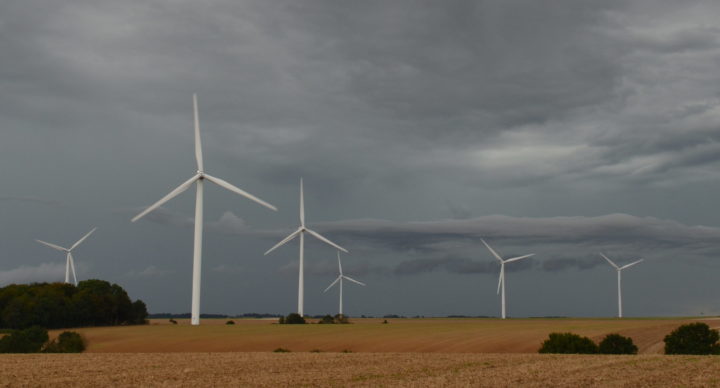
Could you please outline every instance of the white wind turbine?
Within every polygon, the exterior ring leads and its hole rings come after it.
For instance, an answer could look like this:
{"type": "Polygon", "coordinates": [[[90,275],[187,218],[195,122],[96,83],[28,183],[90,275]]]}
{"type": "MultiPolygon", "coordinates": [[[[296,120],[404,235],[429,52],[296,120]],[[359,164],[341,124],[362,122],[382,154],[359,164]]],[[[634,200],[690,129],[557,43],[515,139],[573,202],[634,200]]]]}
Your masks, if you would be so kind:
{"type": "Polygon", "coordinates": [[[497,292],[499,295],[502,291],[501,300],[501,315],[502,319],[506,319],[506,313],[505,290],[505,264],[516,261],[521,260],[533,256],[534,254],[530,254],[503,260],[500,255],[496,252],[482,239],[481,240],[483,243],[497,260],[499,260],[501,264],[501,268],[499,276],[498,290],[497,292]]]}
{"type": "Polygon", "coordinates": [[[622,319],[622,305],[621,282],[621,271],[627,268],[639,263],[645,259],[640,259],[634,262],[625,265],[621,267],[617,265],[606,256],[604,254],[600,253],[601,256],[608,261],[610,265],[611,265],[617,270],[617,274],[618,302],[618,317],[622,319]]]}
{"type": "Polygon", "coordinates": [[[363,283],[344,275],[342,269],[339,250],[337,253],[339,270],[339,275],[334,282],[333,282],[322,292],[327,292],[331,288],[337,283],[339,282],[339,315],[343,315],[343,279],[345,279],[365,287],[367,285],[363,283]]]}
{"type": "Polygon", "coordinates": [[[195,153],[198,169],[196,174],[168,194],[133,218],[132,222],[136,221],[188,189],[196,182],[196,200],[194,224],[193,276],[192,287],[191,325],[199,325],[200,311],[201,281],[202,247],[203,219],[203,186],[205,179],[230,191],[234,192],[270,209],[277,210],[274,206],[242,190],[222,179],[210,175],[204,172],[197,103],[197,97],[193,93],[194,119],[195,153]]]}
{"type": "Polygon", "coordinates": [[[265,254],[266,255],[279,247],[292,240],[299,235],[300,236],[299,253],[299,271],[298,294],[298,309],[297,313],[301,316],[304,316],[304,235],[306,232],[312,235],[318,239],[328,244],[341,251],[348,253],[347,250],[332,242],[318,233],[310,229],[306,228],[305,223],[304,198],[303,193],[303,181],[301,177],[300,182],[300,224],[299,228],[284,239],[268,250],[265,254]]]}
{"type": "Polygon", "coordinates": [[[78,283],[75,270],[74,264],[74,260],[72,255],[72,251],[77,247],[98,228],[94,228],[84,236],[69,248],[65,248],[60,246],[37,239],[35,240],[42,244],[50,247],[57,250],[61,251],[66,252],[66,264],[65,283],[70,283],[70,272],[72,272],[73,279],[73,283],[77,286],[78,283]]]}

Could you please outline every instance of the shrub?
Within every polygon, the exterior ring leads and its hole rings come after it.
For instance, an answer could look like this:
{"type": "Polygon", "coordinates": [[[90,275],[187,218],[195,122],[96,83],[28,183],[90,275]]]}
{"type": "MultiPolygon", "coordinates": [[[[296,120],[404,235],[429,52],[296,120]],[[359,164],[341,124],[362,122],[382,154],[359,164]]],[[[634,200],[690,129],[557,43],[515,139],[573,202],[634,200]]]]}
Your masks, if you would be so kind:
{"type": "Polygon", "coordinates": [[[386,319],[381,323],[384,324],[388,324],[388,322],[386,319]]]}
{"type": "Polygon", "coordinates": [[[538,353],[552,353],[575,354],[593,354],[598,353],[598,347],[592,340],[586,337],[582,337],[576,334],[570,333],[550,333],[548,339],[544,341],[538,353]]]}
{"type": "Polygon", "coordinates": [[[285,348],[280,347],[273,350],[273,352],[280,353],[284,353],[291,352],[290,350],[285,348]]]}
{"type": "Polygon", "coordinates": [[[312,353],[321,353],[321,350],[319,349],[313,349],[309,351],[312,353]]]}
{"type": "Polygon", "coordinates": [[[228,320],[226,323],[226,325],[233,325],[236,323],[232,320],[228,320]]]}
{"type": "Polygon", "coordinates": [[[177,325],[178,323],[177,321],[171,318],[170,320],[169,318],[169,322],[173,324],[173,325],[177,325]]]}
{"type": "Polygon", "coordinates": [[[335,323],[342,324],[346,324],[350,323],[348,319],[345,315],[341,314],[338,314],[334,316],[335,323]]]}
{"type": "Polygon", "coordinates": [[[278,324],[285,324],[285,317],[281,316],[280,316],[278,320],[278,324]]]}
{"type": "Polygon", "coordinates": [[[298,314],[296,313],[290,313],[284,320],[284,324],[305,324],[306,322],[304,318],[298,314]]]}
{"type": "Polygon", "coordinates": [[[33,326],[23,330],[14,331],[0,339],[0,353],[36,353],[40,351],[42,347],[49,339],[47,330],[38,326],[33,326]]]}
{"type": "Polygon", "coordinates": [[[321,320],[317,323],[322,324],[333,324],[335,323],[334,319],[330,314],[323,316],[321,320]]]}
{"type": "Polygon", "coordinates": [[[65,331],[58,336],[57,340],[54,340],[47,344],[43,351],[47,353],[80,353],[84,351],[86,347],[83,338],[78,333],[74,332],[65,331]]]}
{"type": "Polygon", "coordinates": [[[627,337],[617,334],[608,334],[599,344],[598,349],[600,354],[637,354],[638,350],[637,346],[633,342],[631,338],[627,337]]]}
{"type": "Polygon", "coordinates": [[[680,326],[669,334],[664,338],[665,346],[665,354],[693,354],[697,355],[720,354],[720,345],[718,342],[720,336],[717,330],[712,329],[705,323],[698,322],[680,326]]]}

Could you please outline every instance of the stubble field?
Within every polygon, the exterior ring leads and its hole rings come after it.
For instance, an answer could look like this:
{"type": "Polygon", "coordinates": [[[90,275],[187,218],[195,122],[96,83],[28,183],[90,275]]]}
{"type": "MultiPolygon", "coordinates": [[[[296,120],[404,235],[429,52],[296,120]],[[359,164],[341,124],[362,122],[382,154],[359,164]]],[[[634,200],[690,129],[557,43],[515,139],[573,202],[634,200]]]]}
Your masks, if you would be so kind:
{"type": "MultiPolygon", "coordinates": [[[[720,356],[662,356],[662,337],[678,326],[698,319],[515,319],[504,321],[493,319],[389,319],[387,325],[376,319],[355,319],[352,325],[275,325],[273,320],[235,320],[236,325],[225,325],[225,320],[204,320],[200,327],[192,327],[184,320],[173,326],[166,320],[156,320],[146,326],[77,329],[89,342],[88,352],[83,354],[0,355],[0,387],[37,386],[301,386],[458,386],[501,387],[507,386],[552,387],[600,386],[605,387],[646,387],[671,386],[720,387],[720,356]],[[555,331],[571,331],[598,340],[613,331],[632,337],[640,349],[641,356],[624,356],[540,355],[535,352],[548,334],[555,331]],[[291,353],[272,353],[278,347],[289,349],[291,353]]],[[[720,319],[701,319],[712,327],[719,328],[720,319]]]]}

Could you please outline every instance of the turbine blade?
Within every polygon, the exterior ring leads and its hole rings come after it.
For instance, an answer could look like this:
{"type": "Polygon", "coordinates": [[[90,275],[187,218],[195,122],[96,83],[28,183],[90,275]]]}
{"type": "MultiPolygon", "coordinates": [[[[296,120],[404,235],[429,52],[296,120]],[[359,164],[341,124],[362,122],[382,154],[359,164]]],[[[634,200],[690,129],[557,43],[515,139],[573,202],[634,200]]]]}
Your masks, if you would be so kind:
{"type": "Polygon", "coordinates": [[[50,247],[57,250],[65,252],[68,252],[68,249],[61,247],[61,246],[50,243],[37,239],[35,240],[37,242],[50,247]]]}
{"type": "Polygon", "coordinates": [[[252,195],[222,179],[206,174],[203,176],[208,180],[230,191],[234,192],[243,196],[261,205],[273,210],[277,211],[276,207],[252,195]]]}
{"type": "Polygon", "coordinates": [[[195,152],[198,170],[200,172],[204,171],[202,149],[200,134],[199,121],[197,98],[197,94],[193,94],[194,121],[195,152]]]}
{"type": "Polygon", "coordinates": [[[196,180],[200,178],[200,174],[197,174],[192,177],[165,196],[155,203],[147,208],[143,211],[130,220],[135,223],[136,221],[165,203],[176,196],[187,190],[196,180]]]}
{"type": "Polygon", "coordinates": [[[339,276],[336,280],[329,285],[323,292],[326,292],[336,284],[341,278],[341,276],[339,276]]]}
{"type": "Polygon", "coordinates": [[[615,263],[602,253],[598,253],[606,260],[615,268],[619,270],[620,269],[615,263]]]}
{"type": "Polygon", "coordinates": [[[493,250],[483,239],[481,239],[482,243],[486,246],[495,258],[497,259],[501,262],[503,262],[503,260],[498,253],[493,250]]]}
{"type": "Polygon", "coordinates": [[[643,259],[639,259],[641,260],[638,260],[629,264],[625,265],[621,267],[620,266],[620,270],[622,270],[637,264],[645,260],[643,259]]]}
{"type": "Polygon", "coordinates": [[[534,256],[534,252],[533,254],[524,255],[522,256],[509,259],[505,260],[505,263],[507,263],[524,259],[529,257],[534,256]]]}
{"type": "Polygon", "coordinates": [[[303,181],[301,177],[300,182],[300,201],[299,199],[300,205],[300,222],[301,226],[305,226],[305,215],[304,204],[303,181]]]}
{"type": "Polygon", "coordinates": [[[366,286],[367,285],[359,281],[353,279],[347,276],[342,275],[344,276],[341,277],[345,278],[345,279],[360,285],[362,286],[366,286]]]}
{"type": "Polygon", "coordinates": [[[87,238],[98,228],[96,227],[89,232],[74,244],[68,249],[71,251],[81,244],[87,238]]]}
{"type": "Polygon", "coordinates": [[[498,286],[497,290],[497,294],[499,294],[501,289],[501,285],[503,281],[504,269],[504,265],[505,264],[501,265],[501,270],[499,276],[498,286]]]}
{"type": "Polygon", "coordinates": [[[350,253],[347,250],[332,242],[318,233],[314,231],[309,229],[305,229],[306,231],[314,236],[320,240],[346,253],[350,253]]]}
{"type": "Polygon", "coordinates": [[[344,274],[342,272],[342,268],[341,264],[340,255],[339,251],[337,251],[337,256],[338,260],[339,270],[340,275],[344,274]]]}
{"type": "Polygon", "coordinates": [[[289,235],[284,239],[264,253],[264,255],[266,255],[274,250],[288,242],[294,238],[300,233],[302,229],[299,229],[289,235]]]}

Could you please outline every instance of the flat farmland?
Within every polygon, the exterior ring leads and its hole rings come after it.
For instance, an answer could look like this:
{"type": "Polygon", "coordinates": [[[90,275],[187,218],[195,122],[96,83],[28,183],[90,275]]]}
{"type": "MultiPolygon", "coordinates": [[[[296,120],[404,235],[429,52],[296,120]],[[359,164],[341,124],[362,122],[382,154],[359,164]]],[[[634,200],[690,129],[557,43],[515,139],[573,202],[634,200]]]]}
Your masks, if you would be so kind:
{"type": "MultiPolygon", "coordinates": [[[[153,320],[150,325],[137,326],[89,328],[77,329],[88,341],[87,353],[250,352],[268,352],[280,347],[296,352],[308,352],[315,349],[324,352],[340,352],[344,351],[378,353],[410,352],[415,353],[535,353],[550,332],[571,332],[586,336],[598,341],[606,334],[617,333],[633,338],[641,354],[662,354],[664,336],[681,324],[698,321],[706,322],[713,328],[720,328],[720,319],[511,319],[505,320],[472,318],[460,319],[438,318],[419,319],[388,319],[389,324],[382,324],[383,319],[353,319],[350,325],[278,325],[275,320],[235,319],[236,325],[225,325],[226,320],[204,319],[201,326],[192,326],[185,320],[173,325],[166,320],[153,320]]],[[[50,335],[58,335],[56,330],[50,335]]]]}
{"type": "Polygon", "coordinates": [[[449,386],[502,387],[720,387],[720,356],[671,356],[655,355],[621,356],[540,355],[536,354],[406,353],[125,353],[0,355],[0,387],[55,387],[62,386],[95,387],[117,386],[122,387],[163,386],[172,387],[201,386],[243,387],[298,386],[323,386],[336,387],[359,386],[426,387],[449,386]]]}
{"type": "Polygon", "coordinates": [[[282,386],[369,386],[578,387],[664,387],[669,386],[720,387],[720,356],[661,356],[664,336],[682,323],[703,321],[715,328],[720,326],[720,319],[509,319],[430,319],[388,319],[389,324],[382,324],[382,319],[354,319],[351,325],[277,325],[274,320],[235,319],[236,325],[225,325],[226,320],[204,320],[202,326],[192,326],[185,320],[174,326],[166,320],[153,320],[150,325],[77,329],[88,341],[88,352],[81,354],[0,354],[0,387],[113,386],[127,387],[148,386],[250,386],[259,387],[282,386]],[[633,338],[642,354],[635,356],[585,355],[542,355],[535,352],[549,333],[570,331],[598,340],[606,334],[616,332],[633,338]],[[289,349],[289,353],[271,352],[278,347],[289,349]]]}

